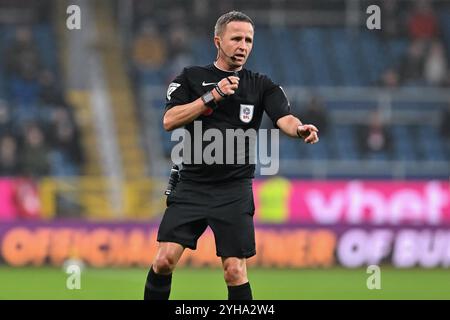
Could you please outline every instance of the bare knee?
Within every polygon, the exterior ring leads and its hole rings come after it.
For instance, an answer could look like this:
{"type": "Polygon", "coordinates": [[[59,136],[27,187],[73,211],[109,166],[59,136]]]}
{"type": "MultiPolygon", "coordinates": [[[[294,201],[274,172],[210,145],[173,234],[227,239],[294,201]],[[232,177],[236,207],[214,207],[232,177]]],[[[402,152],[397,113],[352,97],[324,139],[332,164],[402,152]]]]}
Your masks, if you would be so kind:
{"type": "Polygon", "coordinates": [[[153,269],[156,273],[161,274],[169,274],[173,272],[178,261],[183,253],[184,249],[180,244],[167,242],[159,243],[158,251],[156,256],[153,262],[153,269]]]}
{"type": "Polygon", "coordinates": [[[247,282],[248,282],[246,269],[245,265],[245,261],[244,263],[240,262],[235,262],[231,263],[228,263],[224,264],[224,278],[227,285],[234,286],[243,284],[247,282]]]}
{"type": "Polygon", "coordinates": [[[168,274],[172,273],[175,268],[176,264],[175,259],[171,257],[168,255],[158,255],[155,259],[153,263],[153,268],[156,273],[161,274],[168,274]]]}

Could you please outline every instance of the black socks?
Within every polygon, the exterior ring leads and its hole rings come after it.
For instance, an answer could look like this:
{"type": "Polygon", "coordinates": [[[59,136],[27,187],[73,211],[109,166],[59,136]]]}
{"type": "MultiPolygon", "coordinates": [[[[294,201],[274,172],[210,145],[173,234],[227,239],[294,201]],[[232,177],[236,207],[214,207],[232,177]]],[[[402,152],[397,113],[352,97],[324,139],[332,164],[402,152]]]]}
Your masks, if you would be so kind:
{"type": "Polygon", "coordinates": [[[168,300],[169,298],[171,287],[172,274],[166,275],[160,274],[156,274],[153,270],[152,265],[148,274],[144,292],[144,300],[168,300]]]}
{"type": "Polygon", "coordinates": [[[251,288],[249,282],[236,286],[228,286],[228,300],[252,300],[252,293],[251,288]]]}
{"type": "MultiPolygon", "coordinates": [[[[169,298],[171,288],[172,274],[166,275],[160,274],[156,274],[151,266],[148,274],[144,292],[144,300],[168,300],[169,298]]],[[[241,285],[235,286],[227,286],[228,290],[228,300],[253,300],[250,283],[248,282],[241,285]]]]}

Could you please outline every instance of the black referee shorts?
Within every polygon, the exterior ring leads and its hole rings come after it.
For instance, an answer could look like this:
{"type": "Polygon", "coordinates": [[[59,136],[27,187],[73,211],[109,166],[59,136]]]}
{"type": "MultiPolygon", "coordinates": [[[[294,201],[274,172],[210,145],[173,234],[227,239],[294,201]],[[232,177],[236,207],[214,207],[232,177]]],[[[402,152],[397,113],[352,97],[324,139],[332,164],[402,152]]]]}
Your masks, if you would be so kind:
{"type": "Polygon", "coordinates": [[[217,256],[224,257],[230,257],[247,258],[255,255],[255,237],[253,220],[254,206],[252,183],[251,178],[223,183],[211,184],[198,183],[187,181],[180,181],[175,190],[167,199],[167,207],[159,228],[157,241],[162,242],[174,242],[194,250],[196,249],[197,241],[209,225],[212,230],[215,238],[217,256]]]}

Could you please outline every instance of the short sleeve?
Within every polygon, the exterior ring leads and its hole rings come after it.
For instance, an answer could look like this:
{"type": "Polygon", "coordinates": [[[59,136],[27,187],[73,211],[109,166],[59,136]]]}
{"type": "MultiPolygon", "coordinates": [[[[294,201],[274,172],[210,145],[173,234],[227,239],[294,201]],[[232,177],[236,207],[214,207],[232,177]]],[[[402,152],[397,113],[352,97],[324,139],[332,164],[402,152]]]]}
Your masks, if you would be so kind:
{"type": "Polygon", "coordinates": [[[186,74],[186,67],[179,76],[177,76],[169,85],[167,89],[166,98],[166,111],[175,106],[178,105],[186,104],[190,102],[189,87],[186,74]]]}
{"type": "Polygon", "coordinates": [[[264,76],[264,87],[263,102],[264,108],[266,112],[272,121],[275,127],[277,128],[276,124],[279,119],[283,117],[291,114],[290,108],[290,104],[284,91],[280,86],[275,84],[268,78],[264,76]]]}

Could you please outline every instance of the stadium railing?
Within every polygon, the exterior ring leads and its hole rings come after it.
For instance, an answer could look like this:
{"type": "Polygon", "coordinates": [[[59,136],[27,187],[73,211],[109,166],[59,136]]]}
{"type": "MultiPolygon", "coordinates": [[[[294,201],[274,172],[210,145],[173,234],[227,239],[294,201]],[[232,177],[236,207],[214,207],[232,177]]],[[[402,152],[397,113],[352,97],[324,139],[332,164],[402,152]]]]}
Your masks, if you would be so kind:
{"type": "Polygon", "coordinates": [[[86,218],[94,220],[123,219],[135,220],[148,219],[156,216],[163,212],[165,205],[162,195],[165,181],[150,178],[146,178],[124,181],[118,184],[117,181],[99,177],[78,177],[56,178],[49,177],[40,180],[38,186],[41,204],[41,216],[46,219],[61,218],[86,218]],[[120,190],[118,199],[111,199],[111,188],[118,187],[120,190]],[[120,206],[115,206],[118,202],[120,206]]]}
{"type": "MultiPolygon", "coordinates": [[[[441,113],[450,101],[450,93],[444,89],[421,87],[400,88],[396,90],[383,89],[374,87],[296,87],[292,86],[285,88],[294,110],[298,110],[313,96],[320,96],[325,104],[327,112],[335,124],[361,124],[366,123],[368,114],[373,110],[377,109],[381,111],[392,127],[399,125],[424,125],[437,127],[441,113]]],[[[448,162],[429,159],[402,159],[398,158],[374,160],[354,159],[330,159],[326,158],[321,160],[300,158],[296,159],[284,159],[281,149],[281,158],[280,173],[287,176],[307,176],[311,178],[342,177],[367,178],[382,177],[389,178],[448,177],[449,173],[448,162]]],[[[147,105],[155,104],[164,96],[166,88],[161,86],[145,86],[140,100],[147,105]]],[[[147,139],[155,142],[152,147],[154,151],[159,143],[161,148],[168,147],[164,144],[167,136],[157,139],[147,137],[147,139]]],[[[155,106],[156,109],[162,109],[162,106],[155,106]]],[[[147,112],[155,108],[147,108],[147,112]]],[[[424,141],[414,141],[420,144],[424,141]]],[[[442,149],[442,153],[448,152],[442,149]]]]}

